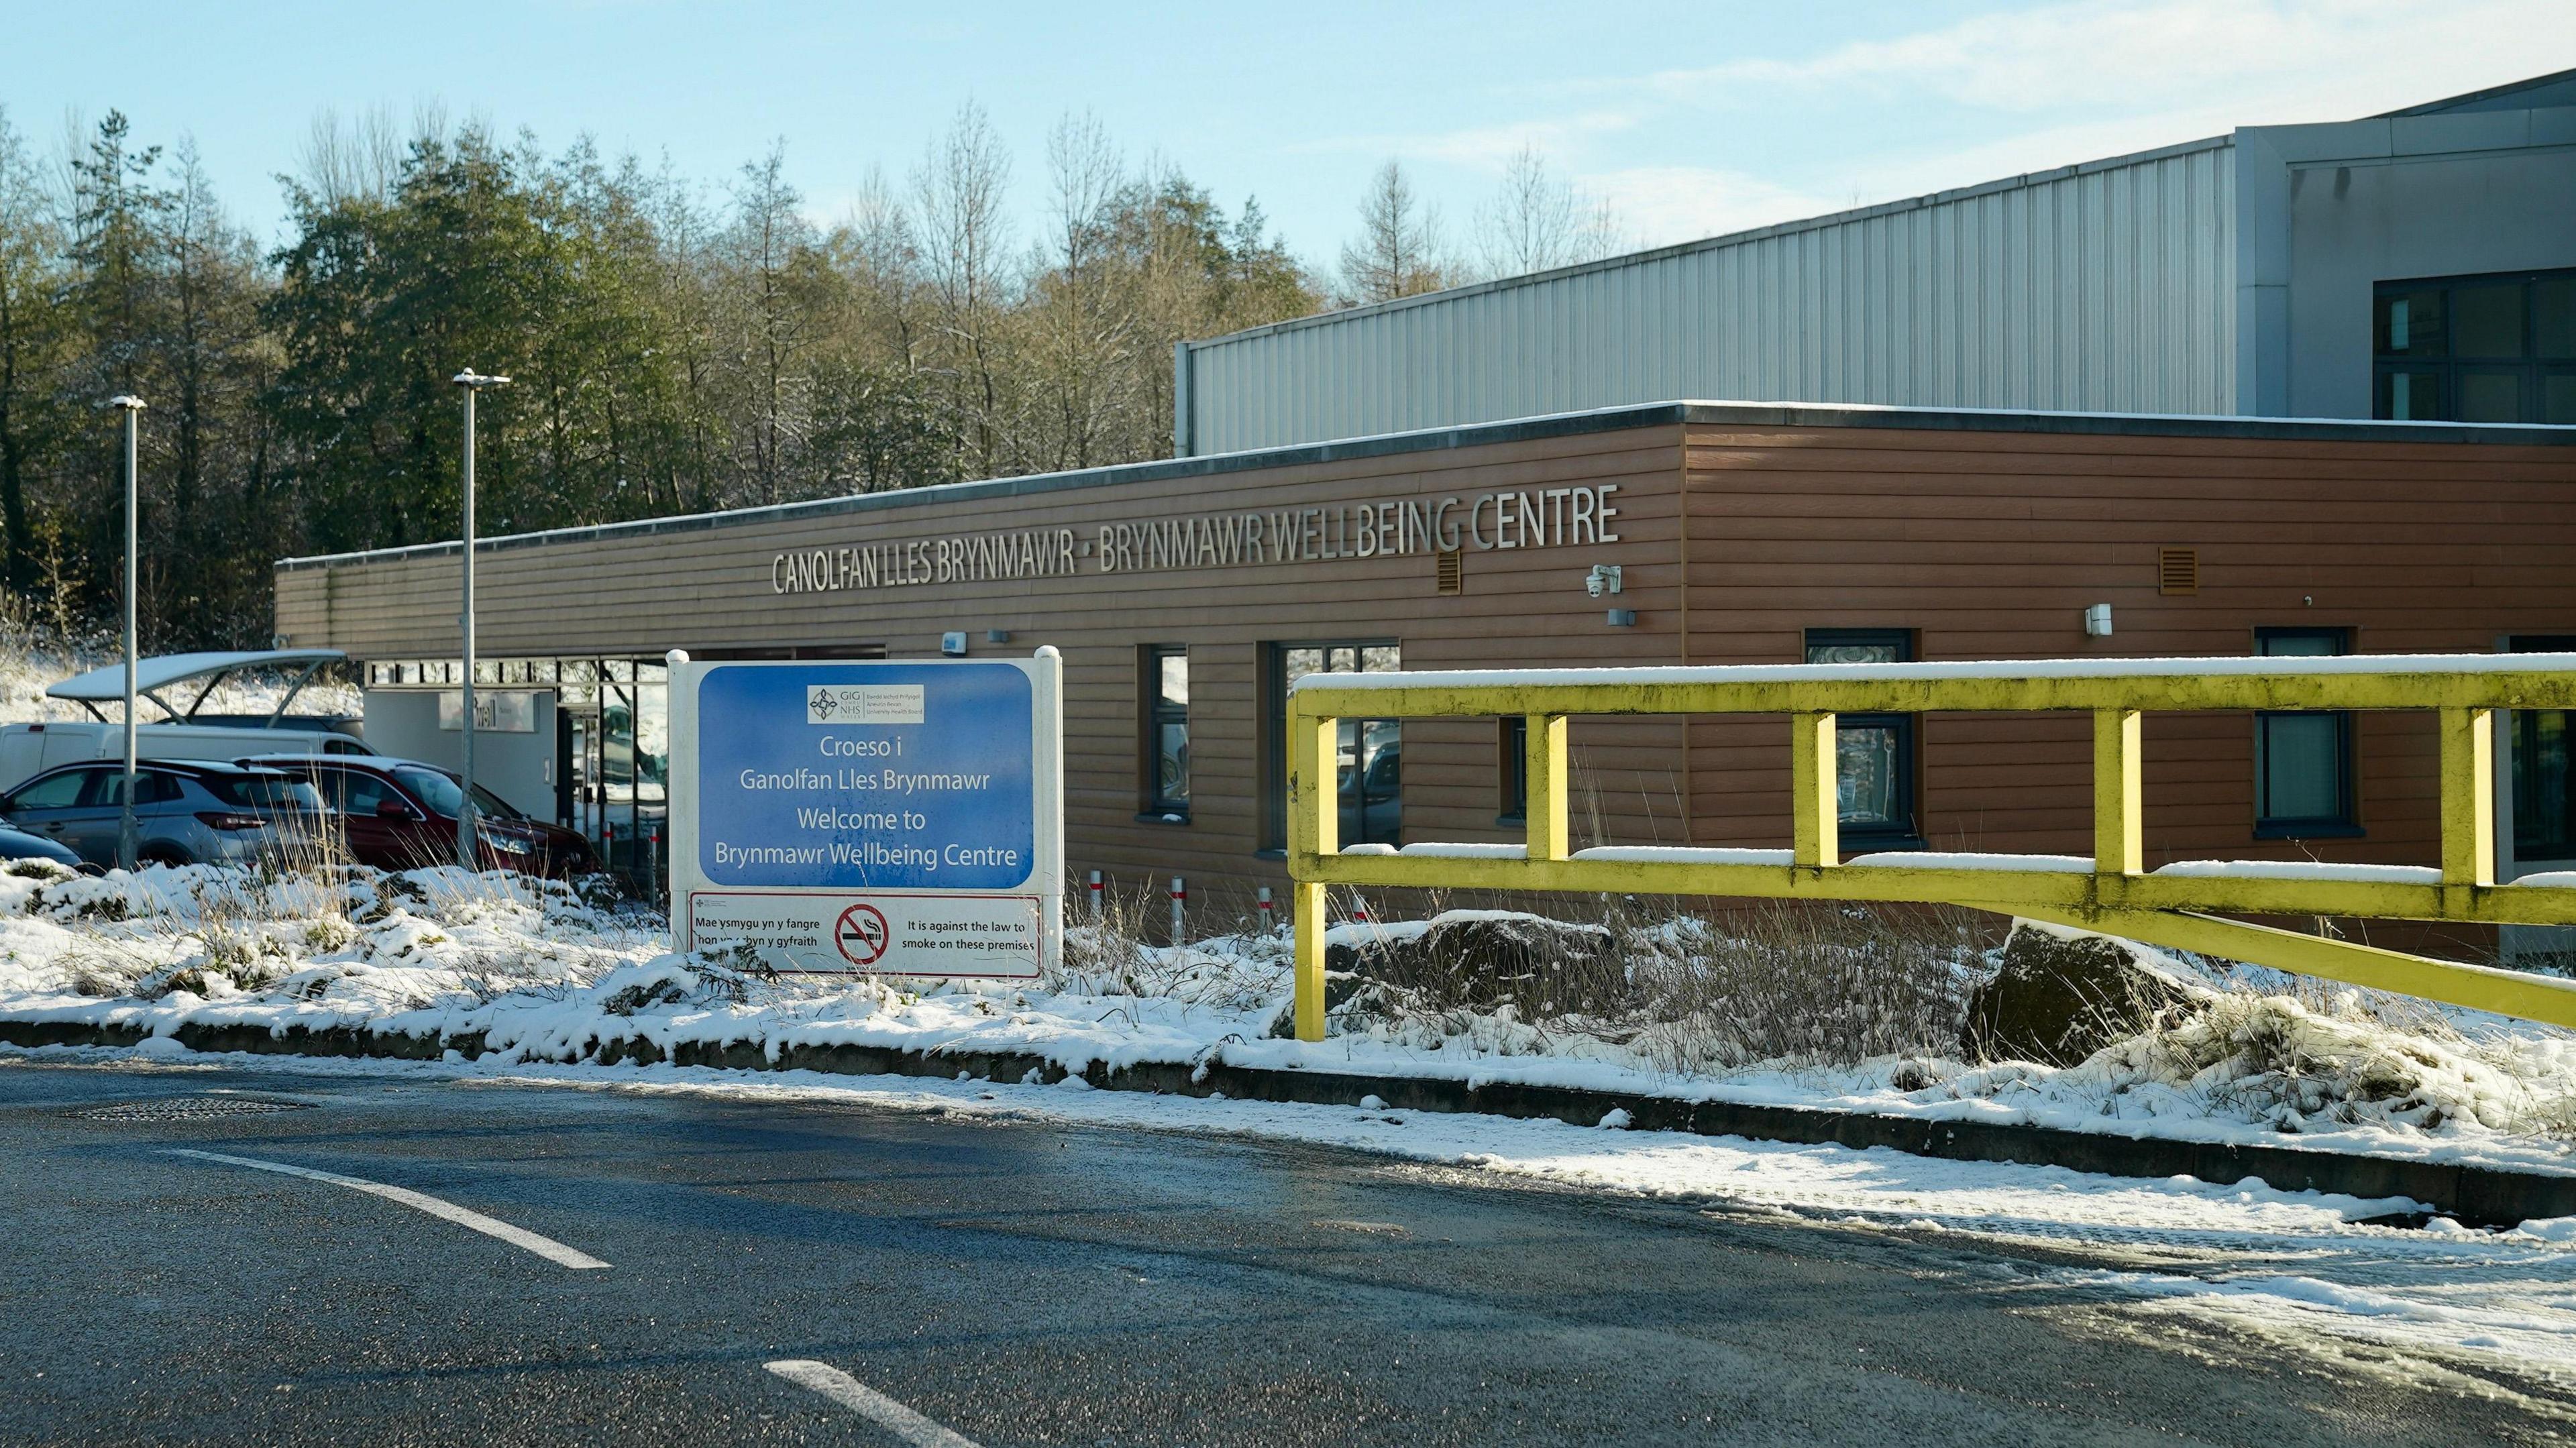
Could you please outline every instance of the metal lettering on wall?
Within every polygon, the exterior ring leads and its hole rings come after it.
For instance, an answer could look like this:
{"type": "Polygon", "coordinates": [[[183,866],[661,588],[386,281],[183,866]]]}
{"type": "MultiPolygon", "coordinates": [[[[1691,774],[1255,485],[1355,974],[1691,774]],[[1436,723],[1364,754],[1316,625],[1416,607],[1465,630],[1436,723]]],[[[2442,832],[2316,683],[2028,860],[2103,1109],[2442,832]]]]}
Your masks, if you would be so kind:
{"type": "Polygon", "coordinates": [[[1115,573],[1282,564],[1434,553],[1617,543],[1615,484],[1602,484],[1294,509],[1189,515],[1076,529],[1019,530],[778,552],[769,567],[772,591],[783,594],[1066,576],[1084,572],[1115,573]]]}

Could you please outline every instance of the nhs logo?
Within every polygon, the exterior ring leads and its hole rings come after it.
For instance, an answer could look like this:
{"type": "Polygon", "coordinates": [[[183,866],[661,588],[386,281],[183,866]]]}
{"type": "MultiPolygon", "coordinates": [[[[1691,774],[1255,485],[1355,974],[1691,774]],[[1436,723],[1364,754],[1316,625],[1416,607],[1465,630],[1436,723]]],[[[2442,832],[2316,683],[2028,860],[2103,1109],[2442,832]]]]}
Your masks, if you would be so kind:
{"type": "Polygon", "coordinates": [[[806,690],[806,723],[817,725],[921,725],[925,719],[925,686],[917,684],[883,685],[807,685],[806,690]]]}

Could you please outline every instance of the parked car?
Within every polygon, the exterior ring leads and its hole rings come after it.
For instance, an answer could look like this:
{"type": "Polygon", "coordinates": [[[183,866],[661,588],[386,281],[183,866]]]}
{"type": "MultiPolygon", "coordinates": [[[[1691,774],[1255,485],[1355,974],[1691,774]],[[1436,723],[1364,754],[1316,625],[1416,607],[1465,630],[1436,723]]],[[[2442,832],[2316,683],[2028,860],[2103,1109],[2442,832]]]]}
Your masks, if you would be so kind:
{"type": "MultiPolygon", "coordinates": [[[[455,860],[456,817],[465,796],[458,775],[435,766],[381,756],[261,755],[239,761],[246,766],[286,772],[312,784],[333,816],[354,861],[384,869],[411,869],[455,860]]],[[[479,785],[475,789],[483,867],[567,878],[597,869],[589,843],[580,833],[532,818],[479,785]]]]}
{"type": "Polygon", "coordinates": [[[1396,843],[1401,826],[1400,721],[1371,720],[1360,726],[1345,720],[1338,755],[1338,787],[1341,840],[1346,843],[1367,842],[1396,843]]]}
{"type": "MultiPolygon", "coordinates": [[[[309,782],[281,772],[222,763],[154,760],[138,768],[135,798],[136,860],[146,864],[243,863],[278,857],[310,846],[324,804],[309,782]]],[[[121,829],[122,764],[92,763],[48,769],[0,798],[0,814],[19,830],[54,842],[91,866],[108,867],[117,861],[121,829]]]]}
{"type": "Polygon", "coordinates": [[[82,864],[79,856],[66,847],[52,840],[12,828],[0,827],[0,861],[16,861],[38,859],[76,869],[82,864]]]}

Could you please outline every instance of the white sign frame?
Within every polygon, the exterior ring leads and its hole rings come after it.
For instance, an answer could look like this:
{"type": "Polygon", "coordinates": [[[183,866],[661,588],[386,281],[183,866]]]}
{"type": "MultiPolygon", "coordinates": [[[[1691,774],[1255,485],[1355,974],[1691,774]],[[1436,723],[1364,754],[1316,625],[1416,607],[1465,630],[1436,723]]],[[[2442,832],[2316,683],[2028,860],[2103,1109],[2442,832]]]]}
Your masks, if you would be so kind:
{"type": "Polygon", "coordinates": [[[776,900],[781,923],[811,919],[828,904],[836,915],[873,901],[880,921],[888,908],[913,921],[938,914],[940,900],[956,901],[954,927],[961,931],[996,930],[995,911],[1014,912],[1021,901],[1035,909],[1038,940],[1034,957],[1014,949],[996,952],[989,969],[930,968],[929,951],[888,949],[882,965],[855,966],[829,944],[754,947],[765,964],[785,975],[1032,979],[1061,965],[1064,928],[1063,693],[1061,655],[1049,645],[1027,658],[922,658],[838,661],[694,661],[678,650],[670,655],[668,802],[670,918],[676,947],[685,952],[722,942],[698,939],[699,901],[721,902],[708,913],[734,913],[757,898],[776,900]],[[707,878],[700,856],[700,684],[716,669],[933,669],[998,666],[1019,669],[1030,680],[1034,857],[1026,880],[1008,889],[944,889],[907,884],[880,889],[720,883],[707,878]]]}

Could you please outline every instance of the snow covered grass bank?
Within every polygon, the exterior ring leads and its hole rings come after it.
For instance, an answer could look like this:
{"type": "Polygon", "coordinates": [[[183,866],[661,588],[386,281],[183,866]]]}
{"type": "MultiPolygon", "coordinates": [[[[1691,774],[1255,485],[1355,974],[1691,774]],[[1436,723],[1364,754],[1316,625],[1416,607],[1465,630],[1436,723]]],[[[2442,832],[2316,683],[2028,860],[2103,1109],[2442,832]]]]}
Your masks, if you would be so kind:
{"type": "Polygon", "coordinates": [[[203,865],[86,877],[36,860],[0,866],[0,1014],[37,1008],[86,1019],[121,1020],[136,1012],[162,1034],[186,1020],[234,1011],[249,1019],[295,1016],[344,1024],[381,1021],[425,1010],[451,1012],[506,999],[563,999],[585,991],[618,966],[666,953],[659,918],[624,916],[559,882],[446,868],[392,874],[352,866],[306,875],[203,865]]]}
{"type": "MultiPolygon", "coordinates": [[[[445,870],[274,876],[203,866],[88,879],[22,863],[0,874],[0,1018],[123,1028],[165,1038],[183,1026],[477,1037],[498,1062],[579,1062],[606,1043],[744,1045],[774,1062],[793,1047],[850,1045],[904,1052],[1034,1056],[1067,1071],[1171,1062],[1576,1088],[1695,1101],[1743,1102],[2225,1143],[2304,1146],[2508,1169],[2576,1170],[2576,1039],[2556,1030],[2300,983],[2269,972],[2156,956],[2163,968],[2193,983],[2202,1004],[2069,1067],[1959,1060],[1957,1002],[1990,965],[1991,950],[1908,924],[1875,943],[1859,923],[1812,927],[1811,935],[1732,933],[1678,918],[1640,924],[1625,937],[1616,974],[1649,982],[1614,1001],[1595,981],[1590,1013],[1544,1009],[1565,984],[1526,980],[1474,1005],[1365,984],[1340,1001],[1331,1038],[1309,1045],[1279,1034],[1290,1001],[1286,941],[1244,934],[1158,948],[1117,929],[1077,928],[1060,974],[1029,983],[771,979],[722,962],[672,956],[658,919],[587,899],[563,884],[445,870]]],[[[1337,939],[1422,929],[1398,923],[1337,926],[1337,939]]]]}

